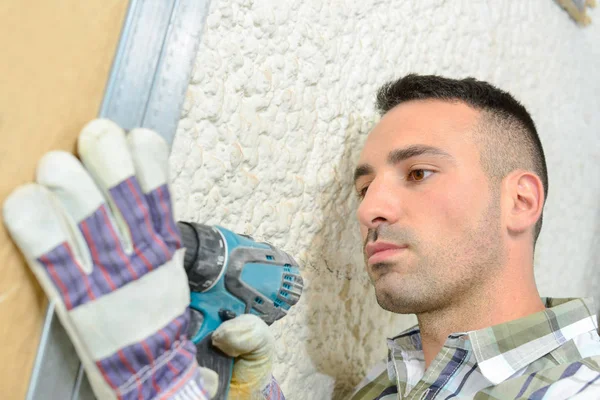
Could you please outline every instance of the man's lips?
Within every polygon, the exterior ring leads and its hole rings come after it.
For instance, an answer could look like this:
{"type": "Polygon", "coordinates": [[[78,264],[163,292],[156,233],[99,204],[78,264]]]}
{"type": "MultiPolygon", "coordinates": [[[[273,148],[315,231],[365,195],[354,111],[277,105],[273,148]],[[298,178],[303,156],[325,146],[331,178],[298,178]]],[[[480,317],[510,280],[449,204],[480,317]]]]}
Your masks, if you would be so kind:
{"type": "Polygon", "coordinates": [[[383,261],[383,259],[396,254],[400,251],[405,249],[409,246],[405,245],[398,245],[390,243],[382,242],[378,242],[374,243],[371,243],[366,246],[365,249],[369,264],[372,264],[383,261]]]}

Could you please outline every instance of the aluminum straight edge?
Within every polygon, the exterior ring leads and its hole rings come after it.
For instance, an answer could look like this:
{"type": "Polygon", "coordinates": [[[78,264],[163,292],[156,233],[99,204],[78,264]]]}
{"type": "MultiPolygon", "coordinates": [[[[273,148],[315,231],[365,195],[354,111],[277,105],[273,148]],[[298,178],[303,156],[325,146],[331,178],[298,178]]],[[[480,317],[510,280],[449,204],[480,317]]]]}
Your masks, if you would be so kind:
{"type": "Polygon", "coordinates": [[[121,69],[121,65],[126,55],[127,44],[131,35],[131,31],[134,25],[137,14],[139,0],[130,0],[118,45],[111,68],[100,109],[98,113],[99,117],[107,117],[108,115],[107,110],[115,88],[116,83],[119,77],[119,73],[121,69]]]}
{"type": "Polygon", "coordinates": [[[45,350],[49,340],[52,323],[56,323],[56,318],[54,311],[55,306],[54,302],[49,302],[45,316],[37,354],[34,364],[30,379],[30,384],[26,396],[26,400],[34,400],[35,384],[40,378],[40,374],[42,369],[42,365],[44,362],[45,350]]]}
{"type": "MultiPolygon", "coordinates": [[[[155,130],[171,145],[175,134],[204,26],[211,0],[130,0],[127,12],[98,117],[111,119],[127,130],[137,127],[144,127],[155,130]]],[[[26,398],[27,400],[50,399],[94,399],[79,361],[77,368],[66,368],[66,360],[73,359],[74,348],[54,312],[55,304],[49,303],[26,398]]]]}
{"type": "Polygon", "coordinates": [[[137,6],[130,12],[133,16],[128,27],[123,32],[129,36],[120,43],[113,69],[99,115],[111,119],[127,130],[137,127],[143,127],[155,130],[171,145],[173,140],[180,116],[202,32],[209,6],[211,0],[177,0],[173,1],[157,0],[139,1],[137,6]]]}

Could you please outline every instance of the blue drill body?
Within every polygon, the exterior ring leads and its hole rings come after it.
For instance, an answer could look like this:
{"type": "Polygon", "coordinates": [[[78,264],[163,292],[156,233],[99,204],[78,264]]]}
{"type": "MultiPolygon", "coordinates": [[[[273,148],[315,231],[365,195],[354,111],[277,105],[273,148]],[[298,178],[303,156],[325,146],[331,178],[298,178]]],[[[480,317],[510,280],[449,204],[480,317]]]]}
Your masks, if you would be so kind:
{"type": "Polygon", "coordinates": [[[221,227],[191,223],[179,222],[186,254],[184,262],[190,285],[192,318],[188,331],[193,342],[197,344],[197,358],[200,365],[217,371],[223,386],[216,398],[226,398],[234,360],[226,357],[210,344],[210,335],[222,322],[244,313],[252,313],[257,315],[269,325],[286,315],[291,306],[298,301],[302,291],[303,283],[298,266],[294,259],[284,252],[267,243],[256,242],[251,237],[237,234],[221,227]]]}

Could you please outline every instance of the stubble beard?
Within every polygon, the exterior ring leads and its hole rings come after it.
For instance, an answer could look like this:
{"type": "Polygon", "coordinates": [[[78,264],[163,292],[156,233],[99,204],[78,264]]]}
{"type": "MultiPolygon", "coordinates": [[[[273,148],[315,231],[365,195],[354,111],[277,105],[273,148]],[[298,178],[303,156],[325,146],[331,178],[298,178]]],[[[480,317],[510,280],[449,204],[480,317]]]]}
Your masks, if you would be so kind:
{"type": "Polygon", "coordinates": [[[488,282],[492,280],[499,268],[502,248],[499,225],[500,209],[493,200],[488,208],[474,229],[464,232],[456,243],[451,243],[441,238],[425,243],[416,239],[416,235],[406,230],[402,232],[394,232],[391,227],[384,227],[373,235],[394,243],[410,243],[398,262],[383,262],[367,268],[371,282],[374,286],[377,302],[383,309],[400,314],[418,314],[432,312],[456,305],[473,296],[477,296],[477,292],[488,286],[488,282]]]}

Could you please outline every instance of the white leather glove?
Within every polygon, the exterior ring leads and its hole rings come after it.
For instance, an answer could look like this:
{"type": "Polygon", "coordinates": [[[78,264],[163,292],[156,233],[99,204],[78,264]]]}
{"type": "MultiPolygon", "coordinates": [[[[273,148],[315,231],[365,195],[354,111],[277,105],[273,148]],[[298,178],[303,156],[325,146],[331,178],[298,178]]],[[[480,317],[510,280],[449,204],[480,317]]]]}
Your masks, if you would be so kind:
{"type": "Polygon", "coordinates": [[[220,325],[212,335],[212,344],[226,354],[235,359],[228,398],[232,400],[245,399],[252,399],[277,398],[283,398],[276,383],[272,382],[273,355],[274,349],[274,337],[265,322],[254,314],[243,314],[220,325]],[[278,394],[273,397],[272,393],[278,394]]]}
{"type": "Polygon", "coordinates": [[[56,311],[82,362],[97,399],[206,399],[215,394],[203,388],[201,372],[196,361],[196,347],[187,337],[190,294],[179,234],[172,217],[167,168],[168,146],[158,134],[144,129],[134,130],[127,135],[112,121],[94,120],[84,127],[77,144],[84,166],[71,154],[58,151],[47,153],[38,164],[36,183],[17,188],[4,202],[3,215],[6,226],[50,300],[56,303],[56,311]]]}

